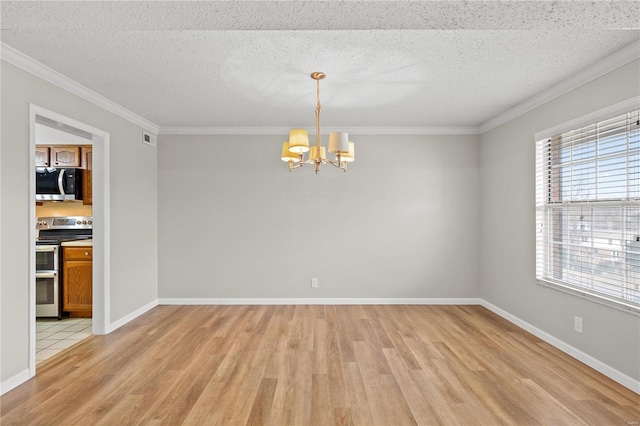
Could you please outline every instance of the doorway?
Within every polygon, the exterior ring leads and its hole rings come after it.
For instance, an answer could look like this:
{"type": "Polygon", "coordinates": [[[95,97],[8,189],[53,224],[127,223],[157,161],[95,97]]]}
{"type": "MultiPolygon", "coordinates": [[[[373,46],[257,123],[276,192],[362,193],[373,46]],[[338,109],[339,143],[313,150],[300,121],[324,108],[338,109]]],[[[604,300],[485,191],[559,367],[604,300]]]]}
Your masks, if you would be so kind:
{"type": "MultiPolygon", "coordinates": [[[[105,334],[109,332],[110,316],[110,281],[109,277],[110,265],[110,251],[109,178],[110,174],[109,147],[110,140],[109,133],[36,105],[30,104],[30,165],[35,165],[36,153],[36,126],[38,122],[52,123],[68,133],[79,132],[90,136],[92,148],[92,196],[93,200],[92,211],[94,227],[93,232],[92,302],[93,310],[91,329],[92,334],[105,334]]],[[[29,378],[36,374],[36,296],[35,292],[36,230],[34,225],[29,228],[30,247],[29,264],[30,271],[29,300],[29,378]]],[[[35,173],[30,173],[29,178],[30,198],[29,216],[31,224],[36,224],[35,173]]]]}

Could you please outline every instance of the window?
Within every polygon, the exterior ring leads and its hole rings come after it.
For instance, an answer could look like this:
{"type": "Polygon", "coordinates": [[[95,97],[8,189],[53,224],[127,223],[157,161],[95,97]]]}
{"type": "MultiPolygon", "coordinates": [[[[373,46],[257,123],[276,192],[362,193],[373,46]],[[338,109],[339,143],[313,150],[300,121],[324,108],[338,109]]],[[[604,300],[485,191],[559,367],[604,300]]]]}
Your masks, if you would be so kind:
{"type": "Polygon", "coordinates": [[[544,137],[536,136],[536,277],[539,283],[582,295],[627,310],[640,313],[640,113],[637,101],[625,103],[627,112],[598,119],[591,115],[588,123],[582,122],[579,127],[559,126],[557,130],[550,129],[544,137]],[[633,111],[629,105],[636,105],[633,111]]]}

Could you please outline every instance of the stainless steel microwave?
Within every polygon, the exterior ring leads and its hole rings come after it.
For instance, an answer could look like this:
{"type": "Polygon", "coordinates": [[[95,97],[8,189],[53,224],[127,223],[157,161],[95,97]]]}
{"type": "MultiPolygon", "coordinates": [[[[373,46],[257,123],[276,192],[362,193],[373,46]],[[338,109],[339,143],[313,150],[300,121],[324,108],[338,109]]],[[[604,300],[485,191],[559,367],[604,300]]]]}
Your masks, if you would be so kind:
{"type": "Polygon", "coordinates": [[[82,200],[82,169],[74,168],[44,168],[36,167],[36,201],[54,201],[77,200],[82,200]]]}

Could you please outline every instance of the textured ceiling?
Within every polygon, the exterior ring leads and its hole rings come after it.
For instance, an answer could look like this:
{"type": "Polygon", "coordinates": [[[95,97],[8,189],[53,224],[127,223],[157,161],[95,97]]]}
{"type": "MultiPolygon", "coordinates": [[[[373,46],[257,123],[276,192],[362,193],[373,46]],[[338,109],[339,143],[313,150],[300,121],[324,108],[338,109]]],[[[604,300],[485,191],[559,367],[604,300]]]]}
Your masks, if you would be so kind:
{"type": "Polygon", "coordinates": [[[160,126],[254,127],[310,127],[314,120],[315,82],[308,77],[311,71],[324,71],[328,77],[320,83],[324,127],[414,127],[477,126],[639,39],[640,14],[636,2],[617,1],[581,2],[516,1],[512,2],[367,1],[105,2],[1,2],[1,41],[160,126]]]}

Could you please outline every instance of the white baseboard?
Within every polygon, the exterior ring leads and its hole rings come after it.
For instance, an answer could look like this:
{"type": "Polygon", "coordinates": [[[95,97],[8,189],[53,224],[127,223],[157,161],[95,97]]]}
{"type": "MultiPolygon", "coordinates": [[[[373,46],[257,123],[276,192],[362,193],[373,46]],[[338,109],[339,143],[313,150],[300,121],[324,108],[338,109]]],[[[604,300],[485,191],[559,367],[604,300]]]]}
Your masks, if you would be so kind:
{"type": "Polygon", "coordinates": [[[561,340],[542,330],[482,299],[482,306],[527,331],[544,341],[594,369],[636,393],[640,394],[640,381],[637,380],[619,371],[597,359],[585,353],[561,340]]]}
{"type": "Polygon", "coordinates": [[[158,305],[158,299],[156,299],[145,305],[131,313],[108,325],[106,332],[108,334],[124,325],[150,310],[158,305]]]}
{"type": "Polygon", "coordinates": [[[28,369],[26,369],[0,383],[0,395],[4,394],[30,379],[30,374],[28,369]]]}
{"type": "Polygon", "coordinates": [[[157,300],[159,305],[376,305],[397,305],[401,304],[422,305],[480,305],[483,299],[475,298],[161,298],[157,300]]]}

